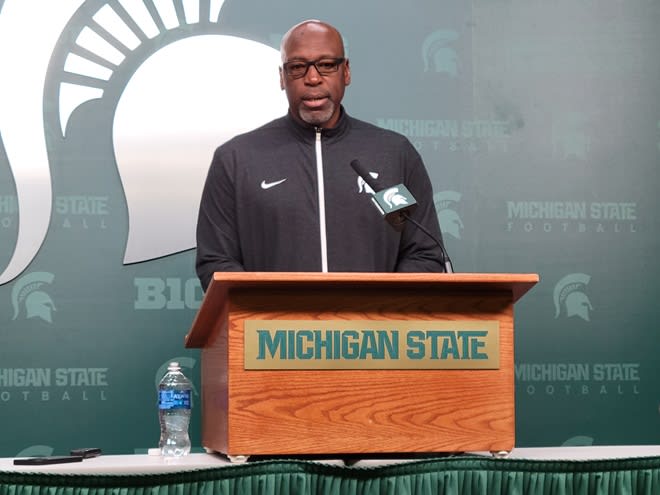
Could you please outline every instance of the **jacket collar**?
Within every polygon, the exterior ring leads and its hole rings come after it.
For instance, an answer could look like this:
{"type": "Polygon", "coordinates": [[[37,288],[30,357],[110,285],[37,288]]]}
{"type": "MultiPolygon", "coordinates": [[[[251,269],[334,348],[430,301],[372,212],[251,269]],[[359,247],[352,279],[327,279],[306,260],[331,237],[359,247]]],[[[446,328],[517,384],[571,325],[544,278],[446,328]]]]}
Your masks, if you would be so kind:
{"type": "MultiPolygon", "coordinates": [[[[320,128],[322,136],[325,140],[338,140],[350,129],[350,119],[343,106],[340,106],[340,117],[335,127],[331,128],[320,128]]],[[[302,140],[307,141],[314,141],[318,127],[308,124],[304,124],[293,118],[289,110],[285,118],[288,125],[297,136],[302,140]]]]}

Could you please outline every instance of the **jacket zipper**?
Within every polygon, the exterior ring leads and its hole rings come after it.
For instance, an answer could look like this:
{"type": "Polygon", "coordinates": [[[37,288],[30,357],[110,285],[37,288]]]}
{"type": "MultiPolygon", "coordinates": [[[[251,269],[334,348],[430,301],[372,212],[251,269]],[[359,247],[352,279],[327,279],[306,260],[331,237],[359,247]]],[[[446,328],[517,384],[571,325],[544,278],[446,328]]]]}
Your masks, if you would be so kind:
{"type": "Polygon", "coordinates": [[[321,144],[321,128],[316,128],[315,150],[316,160],[318,199],[319,222],[320,232],[320,239],[322,270],[323,274],[328,272],[327,247],[326,222],[323,171],[322,151],[321,144]]]}

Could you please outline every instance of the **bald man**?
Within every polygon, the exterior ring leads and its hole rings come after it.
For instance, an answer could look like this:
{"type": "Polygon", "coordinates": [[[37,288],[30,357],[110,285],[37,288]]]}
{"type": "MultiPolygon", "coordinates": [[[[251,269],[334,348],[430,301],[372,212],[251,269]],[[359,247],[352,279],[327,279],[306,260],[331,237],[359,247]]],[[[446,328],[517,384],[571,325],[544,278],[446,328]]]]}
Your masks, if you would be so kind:
{"type": "Polygon", "coordinates": [[[420,155],[404,136],[350,117],[341,104],[345,90],[351,81],[351,72],[341,35],[332,25],[316,20],[308,20],[294,26],[284,35],[281,45],[280,87],[287,95],[289,109],[287,115],[230,140],[215,151],[203,191],[198,219],[196,270],[205,291],[215,271],[351,272],[444,272],[442,252],[436,241],[408,221],[400,232],[388,225],[370,202],[372,191],[349,165],[355,158],[383,185],[405,184],[419,204],[410,216],[437,238],[441,237],[430,181],[420,155]]]}

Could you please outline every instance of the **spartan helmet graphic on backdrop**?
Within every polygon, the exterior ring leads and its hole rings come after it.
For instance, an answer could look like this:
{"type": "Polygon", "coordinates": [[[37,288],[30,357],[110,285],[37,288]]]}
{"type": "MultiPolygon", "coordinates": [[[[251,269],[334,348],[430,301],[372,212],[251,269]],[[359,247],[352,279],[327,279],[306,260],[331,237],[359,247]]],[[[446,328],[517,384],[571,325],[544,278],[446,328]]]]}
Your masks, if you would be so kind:
{"type": "Polygon", "coordinates": [[[278,84],[279,51],[254,41],[221,34],[218,22],[224,0],[196,0],[184,2],[144,2],[140,0],[68,0],[31,2],[6,0],[0,10],[0,51],[3,76],[0,81],[0,132],[16,187],[20,221],[15,249],[6,267],[0,267],[0,286],[17,277],[31,263],[47,235],[52,203],[51,168],[63,142],[71,138],[67,131],[72,120],[84,118],[91,108],[112,122],[110,148],[92,151],[114,158],[125,194],[129,216],[129,230],[123,263],[144,261],[195,248],[194,231],[199,198],[214,147],[234,136],[286,113],[287,101],[278,84]],[[258,93],[260,104],[256,110],[247,107],[258,93]],[[85,106],[88,112],[76,112],[85,106]]]}
{"type": "Polygon", "coordinates": [[[44,290],[47,286],[51,285],[54,279],[54,274],[47,272],[32,272],[20,278],[12,288],[11,297],[12,306],[14,311],[13,320],[17,320],[24,307],[26,318],[39,318],[49,323],[53,323],[52,316],[52,312],[56,310],[54,302],[48,293],[44,290]]]}
{"type": "Polygon", "coordinates": [[[590,321],[590,311],[594,311],[591,302],[585,292],[586,288],[590,281],[591,277],[583,273],[573,273],[563,277],[556,285],[553,293],[553,297],[555,308],[555,318],[559,318],[564,307],[567,318],[576,316],[586,321],[590,321]]]}
{"type": "Polygon", "coordinates": [[[442,233],[450,235],[456,239],[461,239],[461,231],[465,227],[459,215],[455,210],[456,206],[461,199],[461,193],[454,191],[442,191],[435,193],[433,197],[435,206],[437,211],[440,225],[442,233]]]}
{"type": "Polygon", "coordinates": [[[452,30],[436,30],[425,38],[422,47],[422,56],[424,64],[424,72],[448,73],[453,77],[459,76],[459,58],[457,52],[451,45],[457,40],[459,36],[457,32],[452,30]]]}

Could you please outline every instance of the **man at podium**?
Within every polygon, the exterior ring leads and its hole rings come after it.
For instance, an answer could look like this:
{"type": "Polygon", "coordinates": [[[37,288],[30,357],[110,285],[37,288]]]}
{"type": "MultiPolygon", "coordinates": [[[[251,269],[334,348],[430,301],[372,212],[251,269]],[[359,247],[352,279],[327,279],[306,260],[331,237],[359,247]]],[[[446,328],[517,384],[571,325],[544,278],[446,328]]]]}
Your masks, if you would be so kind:
{"type": "Polygon", "coordinates": [[[332,26],[317,20],[308,20],[292,27],[283,37],[281,47],[280,85],[290,103],[287,115],[230,140],[215,151],[203,191],[197,226],[197,272],[205,291],[215,271],[342,272],[444,272],[442,241],[430,180],[420,155],[406,137],[351,117],[341,104],[346,86],[350,84],[351,72],[340,33],[332,26]],[[411,221],[392,227],[383,218],[389,218],[380,207],[371,203],[380,192],[382,206],[405,210],[411,221]],[[406,207],[417,202],[414,209],[406,207]]]}

